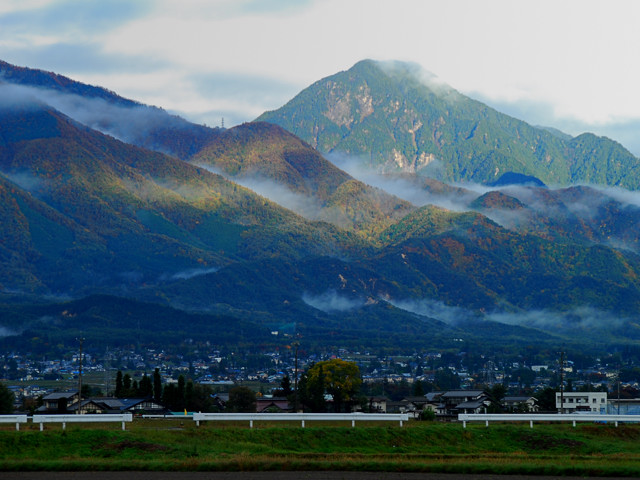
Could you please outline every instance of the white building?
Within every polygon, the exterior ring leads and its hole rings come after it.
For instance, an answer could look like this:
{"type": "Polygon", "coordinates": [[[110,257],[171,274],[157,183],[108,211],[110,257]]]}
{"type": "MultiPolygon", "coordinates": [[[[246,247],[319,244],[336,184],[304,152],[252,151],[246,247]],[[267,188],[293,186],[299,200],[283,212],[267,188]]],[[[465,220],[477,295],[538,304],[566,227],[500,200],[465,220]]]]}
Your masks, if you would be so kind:
{"type": "Polygon", "coordinates": [[[607,408],[607,392],[564,392],[563,397],[563,405],[561,405],[561,393],[556,391],[556,408],[561,413],[575,413],[586,412],[594,414],[606,414],[607,408]]]}

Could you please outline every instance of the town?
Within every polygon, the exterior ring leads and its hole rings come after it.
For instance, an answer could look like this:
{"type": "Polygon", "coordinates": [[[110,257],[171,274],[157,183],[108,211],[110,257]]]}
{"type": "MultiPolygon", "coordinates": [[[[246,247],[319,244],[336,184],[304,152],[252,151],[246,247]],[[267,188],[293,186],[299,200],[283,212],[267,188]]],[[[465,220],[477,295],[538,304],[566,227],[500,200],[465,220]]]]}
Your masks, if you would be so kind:
{"type": "Polygon", "coordinates": [[[448,351],[414,352],[410,355],[388,355],[367,351],[336,350],[311,353],[293,344],[261,352],[247,352],[194,348],[186,354],[160,349],[107,349],[103,352],[70,350],[56,359],[16,353],[0,355],[0,381],[13,395],[12,412],[39,413],[104,413],[130,411],[139,414],[180,412],[192,409],[203,411],[231,411],[230,394],[241,389],[255,396],[242,408],[257,412],[335,411],[332,396],[323,392],[326,402],[314,407],[296,387],[301,386],[310,368],[319,363],[340,360],[357,366],[358,387],[351,400],[338,408],[354,411],[389,413],[410,413],[414,418],[453,419],[459,413],[506,412],[574,412],[640,414],[640,369],[623,361],[620,354],[609,354],[600,358],[577,354],[573,357],[560,352],[557,358],[549,357],[547,363],[532,363],[521,356],[503,358],[448,351]]]}

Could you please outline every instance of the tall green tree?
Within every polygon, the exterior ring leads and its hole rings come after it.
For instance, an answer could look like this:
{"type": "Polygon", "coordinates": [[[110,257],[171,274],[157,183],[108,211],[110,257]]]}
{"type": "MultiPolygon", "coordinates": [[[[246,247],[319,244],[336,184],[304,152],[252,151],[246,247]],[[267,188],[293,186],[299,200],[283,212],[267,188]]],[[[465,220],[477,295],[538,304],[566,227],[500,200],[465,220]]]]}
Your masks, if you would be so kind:
{"type": "Polygon", "coordinates": [[[415,396],[424,396],[425,394],[422,382],[420,380],[416,380],[413,385],[412,390],[412,395],[415,396]]]}
{"type": "Polygon", "coordinates": [[[12,414],[14,410],[14,403],[15,397],[13,392],[4,384],[0,383],[0,414],[12,414]]]}
{"type": "Polygon", "coordinates": [[[123,388],[122,395],[126,397],[130,396],[131,395],[132,385],[132,381],[131,377],[128,373],[124,375],[123,380],[123,388]]]}
{"type": "Polygon", "coordinates": [[[557,411],[556,402],[556,394],[557,390],[552,387],[548,387],[533,395],[538,401],[539,410],[542,412],[553,412],[557,411]]]}
{"type": "Polygon", "coordinates": [[[153,394],[153,386],[150,377],[144,374],[139,384],[138,395],[145,398],[150,398],[153,394]]]}
{"type": "Polygon", "coordinates": [[[156,402],[161,402],[162,398],[162,381],[160,373],[158,368],[155,368],[153,376],[153,397],[156,402]]]}
{"type": "Polygon", "coordinates": [[[272,392],[273,396],[284,397],[288,397],[294,393],[291,385],[291,381],[289,375],[285,375],[282,379],[280,383],[280,388],[276,389],[272,392]]]}
{"type": "Polygon", "coordinates": [[[491,403],[488,409],[488,413],[501,413],[503,410],[503,400],[505,396],[506,392],[506,387],[502,383],[498,383],[489,388],[485,389],[485,393],[490,397],[491,403]]]}
{"type": "Polygon", "coordinates": [[[177,394],[178,410],[183,411],[185,408],[185,400],[186,386],[185,377],[181,374],[178,379],[177,394]]]}
{"type": "Polygon", "coordinates": [[[227,409],[232,412],[251,413],[256,412],[256,395],[254,391],[244,386],[233,387],[229,392],[229,401],[227,404],[227,409]]]}
{"type": "Polygon", "coordinates": [[[444,391],[460,388],[460,380],[459,376],[448,368],[442,368],[435,371],[434,382],[437,389],[444,391]]]}
{"type": "Polygon", "coordinates": [[[118,370],[117,375],[116,373],[115,388],[114,396],[118,398],[122,398],[123,396],[123,388],[124,390],[123,381],[123,376],[122,371],[118,370]]]}
{"type": "MultiPolygon", "coordinates": [[[[302,402],[303,406],[309,409],[313,412],[321,413],[326,411],[325,389],[324,376],[322,366],[319,366],[318,374],[311,379],[309,377],[309,370],[303,373],[298,383],[299,399],[302,402]]],[[[312,365],[309,369],[313,367],[312,365]]]]}

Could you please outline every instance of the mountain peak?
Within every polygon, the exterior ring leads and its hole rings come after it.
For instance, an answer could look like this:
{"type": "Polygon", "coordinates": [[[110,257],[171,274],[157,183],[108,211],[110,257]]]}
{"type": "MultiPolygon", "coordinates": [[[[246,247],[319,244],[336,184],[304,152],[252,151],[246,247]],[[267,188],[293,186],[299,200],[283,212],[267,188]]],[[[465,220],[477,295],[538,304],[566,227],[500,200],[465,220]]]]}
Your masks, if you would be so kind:
{"type": "Polygon", "coordinates": [[[602,137],[570,139],[544,129],[538,128],[499,112],[458,92],[415,64],[402,62],[363,60],[347,70],[325,78],[305,89],[280,109],[263,114],[258,120],[275,123],[288,130],[322,152],[338,152],[362,159],[364,163],[381,171],[417,173],[444,181],[469,181],[487,184],[493,183],[505,172],[516,172],[539,179],[546,184],[565,185],[576,183],[623,185],[628,188],[640,188],[640,160],[611,140],[602,137]],[[619,166],[612,173],[609,166],[612,162],[619,166]],[[588,152],[596,150],[602,154],[595,157],[588,152]]]}

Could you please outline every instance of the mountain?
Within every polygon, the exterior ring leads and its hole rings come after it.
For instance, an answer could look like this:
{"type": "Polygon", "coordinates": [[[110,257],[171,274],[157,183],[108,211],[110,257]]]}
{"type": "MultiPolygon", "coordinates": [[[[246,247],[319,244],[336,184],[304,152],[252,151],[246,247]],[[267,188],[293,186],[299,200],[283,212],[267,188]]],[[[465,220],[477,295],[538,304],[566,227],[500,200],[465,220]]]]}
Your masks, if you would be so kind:
{"type": "Polygon", "coordinates": [[[463,95],[411,64],[365,60],[356,64],[350,69],[322,79],[304,90],[281,108],[261,115],[257,120],[278,124],[324,153],[337,152],[351,156],[370,166],[387,171],[415,172],[444,181],[469,181],[488,184],[495,182],[503,173],[510,172],[536,177],[548,185],[566,185],[581,183],[621,186],[630,189],[640,189],[640,160],[614,141],[590,134],[567,138],[508,116],[463,95]]]}
{"type": "Polygon", "coordinates": [[[527,185],[531,186],[544,187],[545,185],[544,183],[535,177],[512,172],[506,172],[500,176],[497,180],[489,185],[493,187],[499,187],[511,185],[527,185]]]}
{"type": "Polygon", "coordinates": [[[311,220],[323,220],[347,228],[359,230],[379,229],[378,223],[399,217],[411,209],[409,204],[355,180],[322,157],[316,150],[289,133],[270,124],[251,123],[228,129],[214,129],[192,123],[154,107],[150,107],[122,97],[106,89],[81,83],[55,73],[15,66],[0,61],[0,91],[28,102],[38,101],[54,108],[86,126],[135,145],[168,154],[215,171],[247,186],[293,210],[311,220]]]}
{"type": "Polygon", "coordinates": [[[183,158],[193,154],[208,142],[217,137],[221,130],[191,123],[178,116],[172,115],[160,108],[146,105],[124,98],[105,88],[85,84],[55,73],[12,65],[6,62],[0,61],[0,98],[10,99],[13,104],[38,101],[48,105],[69,117],[91,128],[132,144],[183,158]]]}
{"type": "Polygon", "coordinates": [[[80,125],[50,107],[35,103],[20,108],[0,109],[0,153],[1,191],[5,200],[2,211],[6,224],[3,247],[12,268],[5,275],[24,278],[24,284],[10,287],[32,290],[41,285],[50,291],[70,293],[101,287],[110,288],[152,282],[186,271],[214,269],[231,262],[274,255],[298,257],[314,252],[323,253],[341,251],[349,245],[348,236],[325,224],[314,224],[219,176],[172,157],[126,144],[80,125]]]}
{"type": "Polygon", "coordinates": [[[344,228],[360,230],[378,229],[400,218],[414,208],[411,204],[358,181],[328,161],[314,149],[298,138],[275,125],[261,122],[247,123],[226,131],[188,159],[190,163],[220,172],[312,220],[323,220],[344,228]]]}
{"type": "MultiPolygon", "coordinates": [[[[117,343],[156,327],[148,342],[165,345],[175,336],[234,346],[243,339],[254,346],[291,341],[289,337],[276,337],[270,331],[300,334],[320,348],[345,345],[386,350],[461,348],[457,340],[473,343],[474,351],[490,351],[519,343],[542,349],[561,343],[592,347],[596,342],[635,343],[640,336],[635,326],[640,305],[639,209],[631,191],[585,187],[549,188],[522,184],[468,189],[409,172],[394,172],[360,181],[336,166],[305,141],[273,123],[253,122],[226,130],[186,125],[160,110],[131,103],[102,89],[74,84],[52,74],[25,71],[27,85],[0,84],[0,248],[0,333],[15,332],[2,343],[29,346],[38,338],[42,348],[77,338],[79,329],[117,343]],[[129,143],[97,129],[77,110],[64,104],[73,97],[75,105],[97,105],[104,110],[110,131],[134,131],[129,143]],[[136,110],[162,116],[167,136],[155,150],[140,145],[153,145],[157,124],[148,123],[135,130],[136,110]],[[204,132],[192,144],[191,132],[204,132]],[[54,107],[62,104],[72,117],[54,107]]],[[[574,157],[604,150],[599,139],[586,136],[571,139],[574,157]]],[[[464,106],[464,98],[443,86],[433,98],[444,105],[455,97],[464,106]]],[[[377,104],[372,94],[361,108],[373,121],[377,104]]],[[[517,137],[509,137],[508,121],[499,135],[516,150],[517,137]]],[[[386,79],[391,96],[398,82],[386,79]]],[[[521,139],[532,129],[519,124],[521,139]]],[[[520,180],[527,174],[508,169],[520,180]]],[[[569,149],[556,135],[556,146],[569,149]]],[[[366,62],[358,68],[379,68],[366,62]]]]}

